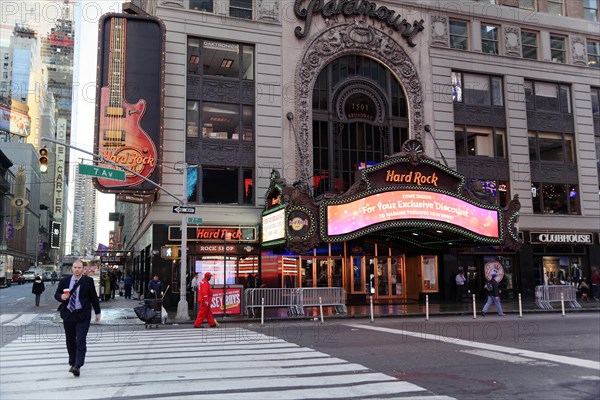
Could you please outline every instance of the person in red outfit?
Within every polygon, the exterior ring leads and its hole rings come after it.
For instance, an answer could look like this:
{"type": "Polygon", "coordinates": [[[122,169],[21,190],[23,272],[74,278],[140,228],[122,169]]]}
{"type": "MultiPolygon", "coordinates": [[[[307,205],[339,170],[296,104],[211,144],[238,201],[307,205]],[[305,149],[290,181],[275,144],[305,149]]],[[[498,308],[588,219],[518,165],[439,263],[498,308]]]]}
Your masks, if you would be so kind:
{"type": "Polygon", "coordinates": [[[214,320],[212,313],[211,307],[213,295],[212,288],[209,282],[212,276],[211,272],[206,272],[202,280],[199,285],[198,292],[198,300],[200,304],[200,308],[196,319],[194,323],[194,328],[200,328],[205,318],[206,319],[210,327],[214,328],[219,326],[218,322],[214,320]]]}

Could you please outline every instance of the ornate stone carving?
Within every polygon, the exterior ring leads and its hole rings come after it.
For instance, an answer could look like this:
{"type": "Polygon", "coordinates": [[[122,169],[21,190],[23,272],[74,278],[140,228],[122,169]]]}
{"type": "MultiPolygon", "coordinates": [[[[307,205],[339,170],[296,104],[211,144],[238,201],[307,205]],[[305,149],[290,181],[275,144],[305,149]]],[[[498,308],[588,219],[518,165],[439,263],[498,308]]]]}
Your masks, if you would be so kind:
{"type": "Polygon", "coordinates": [[[312,91],[316,79],[323,68],[335,59],[348,54],[360,53],[372,57],[388,67],[398,77],[406,92],[409,105],[411,131],[416,139],[420,140],[423,129],[423,105],[421,81],[413,63],[402,47],[389,35],[369,25],[364,21],[357,21],[353,23],[342,23],[325,30],[316,36],[307,44],[303,58],[296,68],[295,81],[296,95],[295,114],[298,118],[293,121],[298,127],[298,156],[296,160],[296,166],[302,181],[308,181],[311,166],[310,151],[310,142],[312,126],[312,91]]]}
{"type": "Polygon", "coordinates": [[[337,105],[336,111],[340,120],[346,120],[346,115],[344,109],[345,104],[347,99],[354,94],[359,93],[366,95],[373,101],[376,107],[375,119],[374,119],[373,123],[378,124],[383,124],[386,116],[385,113],[386,106],[384,100],[385,96],[377,87],[370,82],[366,81],[358,81],[354,80],[341,85],[333,96],[333,104],[337,105]]]}
{"type": "Polygon", "coordinates": [[[271,21],[280,22],[280,0],[258,0],[257,5],[257,19],[263,21],[271,21]]]}
{"type": "Polygon", "coordinates": [[[449,41],[448,28],[448,20],[446,16],[442,15],[432,15],[431,34],[431,45],[437,45],[447,47],[449,46],[448,39],[449,41]]]}
{"type": "Polygon", "coordinates": [[[202,99],[208,101],[221,101],[226,100],[230,102],[239,102],[240,98],[240,86],[238,82],[222,81],[218,79],[209,79],[205,78],[202,87],[203,92],[202,99]]]}
{"type": "Polygon", "coordinates": [[[504,38],[504,43],[505,47],[504,49],[505,55],[510,56],[521,57],[521,45],[520,30],[518,27],[510,26],[503,26],[504,38]]]}
{"type": "Polygon", "coordinates": [[[201,80],[200,76],[188,75],[187,80],[187,86],[186,90],[187,98],[191,100],[202,100],[202,87],[201,80]]]}
{"type": "Polygon", "coordinates": [[[183,0],[160,0],[160,6],[169,6],[173,7],[184,8],[184,4],[183,0]]]}
{"type": "Polygon", "coordinates": [[[587,66],[587,59],[586,42],[584,38],[580,37],[571,37],[571,46],[572,62],[574,65],[578,65],[587,66]]]}

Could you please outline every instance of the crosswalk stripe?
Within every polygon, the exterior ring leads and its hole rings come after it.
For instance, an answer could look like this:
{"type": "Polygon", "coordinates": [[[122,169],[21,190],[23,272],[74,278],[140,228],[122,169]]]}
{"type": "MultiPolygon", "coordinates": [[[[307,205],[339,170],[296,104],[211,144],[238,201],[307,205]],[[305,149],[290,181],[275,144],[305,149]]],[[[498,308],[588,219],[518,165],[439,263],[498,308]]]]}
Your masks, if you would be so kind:
{"type": "Polygon", "coordinates": [[[67,388],[70,397],[92,399],[116,398],[131,399],[163,398],[168,399],[228,399],[251,398],[278,399],[361,398],[369,396],[433,399],[451,399],[444,396],[435,396],[422,387],[318,351],[263,334],[236,328],[224,328],[217,330],[177,329],[169,330],[139,331],[121,342],[108,332],[88,342],[86,364],[82,369],[82,375],[76,380],[68,371],[67,356],[63,337],[59,342],[47,343],[31,333],[0,348],[0,398],[4,400],[26,398],[31,393],[44,393],[44,399],[64,399],[67,388]],[[28,373],[33,367],[37,371],[35,379],[28,373]]]}
{"type": "Polygon", "coordinates": [[[0,315],[0,324],[3,325],[11,324],[12,325],[25,325],[29,323],[35,319],[39,314],[33,313],[28,314],[4,314],[0,315]]]}

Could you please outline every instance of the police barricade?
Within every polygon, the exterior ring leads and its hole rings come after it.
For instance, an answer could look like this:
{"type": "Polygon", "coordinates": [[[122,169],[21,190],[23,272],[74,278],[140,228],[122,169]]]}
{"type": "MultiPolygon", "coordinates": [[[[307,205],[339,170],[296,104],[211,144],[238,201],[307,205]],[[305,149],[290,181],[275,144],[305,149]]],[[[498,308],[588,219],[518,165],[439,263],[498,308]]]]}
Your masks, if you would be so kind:
{"type": "Polygon", "coordinates": [[[262,301],[264,298],[264,307],[273,308],[288,308],[288,315],[298,315],[297,300],[298,292],[298,288],[256,288],[254,289],[247,289],[245,292],[245,302],[246,314],[251,313],[253,318],[255,315],[255,308],[259,308],[263,306],[262,301]]]}
{"type": "Polygon", "coordinates": [[[328,288],[323,287],[319,288],[299,288],[298,302],[297,307],[301,315],[304,315],[304,307],[325,306],[333,306],[338,314],[345,314],[347,311],[345,303],[346,297],[345,290],[340,287],[336,287],[328,288]]]}
{"type": "Polygon", "coordinates": [[[550,302],[561,302],[561,295],[567,305],[572,308],[581,308],[581,306],[576,299],[576,287],[571,285],[556,285],[552,286],[536,286],[535,290],[536,304],[539,308],[548,309],[554,309],[550,302]]]}
{"type": "Polygon", "coordinates": [[[287,312],[289,316],[293,316],[304,315],[304,307],[311,306],[334,306],[337,313],[346,313],[347,311],[345,303],[346,295],[344,288],[335,287],[337,288],[265,288],[247,289],[244,294],[246,314],[251,314],[253,318],[255,315],[255,308],[259,308],[263,306],[262,302],[264,298],[264,307],[271,308],[288,308],[287,312]]]}

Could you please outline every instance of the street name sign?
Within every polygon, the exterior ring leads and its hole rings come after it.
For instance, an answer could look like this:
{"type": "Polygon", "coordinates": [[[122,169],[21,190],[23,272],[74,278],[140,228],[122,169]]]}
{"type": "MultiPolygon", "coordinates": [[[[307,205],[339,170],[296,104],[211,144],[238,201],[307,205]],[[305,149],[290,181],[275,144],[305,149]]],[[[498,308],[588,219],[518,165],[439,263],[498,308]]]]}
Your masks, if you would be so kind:
{"type": "Polygon", "coordinates": [[[100,167],[93,165],[83,164],[79,164],[79,173],[83,175],[98,177],[111,180],[122,181],[122,182],[126,181],[125,175],[125,171],[118,170],[109,168],[100,167]]]}
{"type": "Polygon", "coordinates": [[[202,218],[193,217],[189,217],[187,220],[188,223],[193,224],[201,224],[202,222],[202,218]]]}
{"type": "Polygon", "coordinates": [[[186,214],[195,214],[195,207],[174,206],[173,206],[173,213],[186,214]]]}

